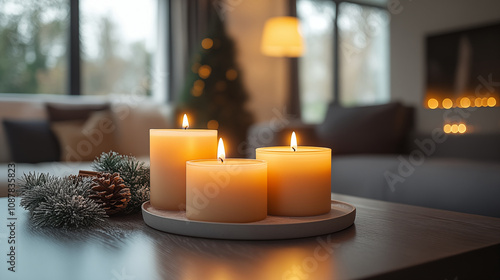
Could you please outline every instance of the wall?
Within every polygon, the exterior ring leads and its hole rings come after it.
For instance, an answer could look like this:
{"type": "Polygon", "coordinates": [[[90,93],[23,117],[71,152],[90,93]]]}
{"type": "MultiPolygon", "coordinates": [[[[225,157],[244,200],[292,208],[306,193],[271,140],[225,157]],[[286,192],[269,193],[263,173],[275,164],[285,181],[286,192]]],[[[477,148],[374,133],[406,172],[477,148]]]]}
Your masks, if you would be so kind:
{"type": "MultiPolygon", "coordinates": [[[[484,25],[490,22],[500,22],[500,0],[417,0],[401,0],[397,1],[391,0],[389,4],[389,9],[392,13],[390,27],[391,37],[390,41],[391,75],[391,99],[400,100],[417,108],[417,130],[424,132],[429,132],[434,128],[443,126],[443,116],[446,110],[430,110],[422,108],[422,102],[425,90],[425,35],[430,34],[457,30],[477,25],[484,25]]],[[[500,132],[500,107],[494,108],[479,108],[468,116],[464,122],[473,127],[474,131],[479,133],[500,132]]],[[[500,77],[493,77],[493,81],[500,82],[500,77]]],[[[495,89],[500,91],[500,86],[495,89]]]]}
{"type": "Polygon", "coordinates": [[[287,60],[283,58],[268,57],[263,55],[260,50],[261,37],[265,22],[268,18],[278,16],[284,16],[286,13],[286,0],[275,0],[271,1],[267,0],[234,0],[232,1],[222,1],[225,5],[223,15],[226,21],[226,26],[229,33],[235,41],[238,54],[238,63],[242,70],[241,74],[243,78],[244,84],[250,96],[248,107],[254,114],[256,122],[262,122],[274,118],[273,108],[282,110],[286,103],[288,84],[287,60]]]}

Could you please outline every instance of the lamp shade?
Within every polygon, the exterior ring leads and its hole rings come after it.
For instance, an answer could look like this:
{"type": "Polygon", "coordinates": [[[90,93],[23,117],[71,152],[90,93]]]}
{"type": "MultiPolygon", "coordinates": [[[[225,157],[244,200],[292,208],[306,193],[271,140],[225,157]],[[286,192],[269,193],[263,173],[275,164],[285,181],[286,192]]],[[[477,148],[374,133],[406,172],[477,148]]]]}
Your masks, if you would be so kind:
{"type": "Polygon", "coordinates": [[[275,17],[268,20],[265,25],[261,45],[261,49],[262,53],[269,56],[282,57],[296,57],[301,56],[304,50],[304,46],[302,37],[299,31],[299,20],[295,17],[275,17]]]}

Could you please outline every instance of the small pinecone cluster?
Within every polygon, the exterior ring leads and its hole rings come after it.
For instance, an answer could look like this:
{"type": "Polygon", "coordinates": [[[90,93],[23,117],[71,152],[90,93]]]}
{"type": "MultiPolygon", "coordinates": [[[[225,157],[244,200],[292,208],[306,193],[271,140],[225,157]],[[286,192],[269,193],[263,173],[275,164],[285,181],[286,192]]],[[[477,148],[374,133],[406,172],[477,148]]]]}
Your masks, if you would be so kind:
{"type": "Polygon", "coordinates": [[[123,180],[118,173],[97,173],[97,177],[93,178],[93,183],[91,189],[94,192],[89,195],[90,198],[95,200],[102,204],[103,209],[105,210],[107,215],[113,215],[121,212],[125,210],[131,198],[131,193],[129,188],[125,185],[123,180]]]}

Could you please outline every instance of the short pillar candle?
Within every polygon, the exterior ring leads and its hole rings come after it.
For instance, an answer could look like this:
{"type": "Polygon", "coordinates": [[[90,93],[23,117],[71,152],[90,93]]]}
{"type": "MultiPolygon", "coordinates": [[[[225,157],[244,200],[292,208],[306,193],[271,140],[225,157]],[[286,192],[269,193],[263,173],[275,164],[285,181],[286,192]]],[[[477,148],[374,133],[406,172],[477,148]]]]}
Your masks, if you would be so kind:
{"type": "Polygon", "coordinates": [[[280,216],[313,216],[328,213],[331,208],[331,149],[319,147],[299,146],[294,145],[290,147],[285,146],[267,147],[256,149],[256,158],[267,161],[268,169],[268,214],[280,216]]]}
{"type": "MultiPolygon", "coordinates": [[[[186,215],[188,219],[193,220],[212,222],[239,223],[253,222],[265,219],[267,216],[267,166],[266,161],[250,159],[230,159],[218,158],[220,159],[194,160],[186,162],[186,215]]],[[[219,141],[220,148],[222,141],[219,141]]]]}

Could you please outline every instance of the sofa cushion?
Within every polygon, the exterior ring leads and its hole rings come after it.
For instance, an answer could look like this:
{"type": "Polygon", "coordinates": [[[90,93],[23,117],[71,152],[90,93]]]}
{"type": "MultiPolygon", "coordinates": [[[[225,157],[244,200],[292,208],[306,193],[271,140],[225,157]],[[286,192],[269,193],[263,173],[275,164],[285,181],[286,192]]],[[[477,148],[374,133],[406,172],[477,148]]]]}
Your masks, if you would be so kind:
{"type": "Polygon", "coordinates": [[[117,127],[117,136],[119,148],[117,151],[123,154],[130,154],[137,157],[149,156],[149,129],[163,129],[172,127],[170,122],[171,108],[162,104],[142,101],[138,103],[132,103],[126,102],[114,103],[112,109],[115,123],[117,127]]]}
{"type": "Polygon", "coordinates": [[[6,119],[13,120],[47,120],[45,106],[39,102],[35,100],[28,98],[21,100],[14,99],[14,100],[7,98],[2,95],[0,99],[0,162],[9,162],[13,160],[10,151],[6,133],[2,121],[6,119]]]}
{"type": "Polygon", "coordinates": [[[58,161],[60,156],[59,145],[57,139],[51,130],[49,122],[45,120],[7,120],[9,119],[3,121],[4,126],[8,142],[12,160],[19,163],[33,163],[53,161],[58,161]]]}
{"type": "Polygon", "coordinates": [[[317,134],[321,144],[332,148],[333,154],[345,154],[368,153],[372,154],[389,153],[398,153],[402,151],[406,136],[412,125],[412,110],[403,106],[399,103],[390,103],[381,105],[349,108],[332,105],[329,108],[324,123],[317,126],[317,134]]]}
{"type": "Polygon", "coordinates": [[[102,112],[93,112],[86,121],[78,120],[52,122],[51,126],[60,143],[61,154],[60,161],[92,161],[103,152],[108,152],[117,148],[115,137],[116,127],[112,120],[111,112],[104,111],[102,112]]]}
{"type": "Polygon", "coordinates": [[[98,111],[109,110],[111,106],[107,103],[103,104],[88,104],[84,105],[74,104],[67,104],[47,103],[46,106],[48,117],[51,122],[63,121],[78,120],[85,120],[89,118],[92,113],[98,111]]]}

